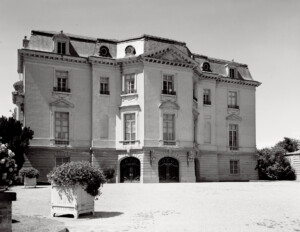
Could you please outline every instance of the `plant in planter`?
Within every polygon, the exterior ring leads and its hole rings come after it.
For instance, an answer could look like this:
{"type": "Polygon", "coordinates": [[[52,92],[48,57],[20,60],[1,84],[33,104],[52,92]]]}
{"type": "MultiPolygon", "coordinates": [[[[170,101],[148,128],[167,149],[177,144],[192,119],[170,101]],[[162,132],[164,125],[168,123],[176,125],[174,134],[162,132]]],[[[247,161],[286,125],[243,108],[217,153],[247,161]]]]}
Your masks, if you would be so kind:
{"type": "Polygon", "coordinates": [[[111,167],[109,168],[105,168],[103,171],[103,173],[108,183],[112,183],[112,181],[115,175],[115,169],[111,167]]]}
{"type": "Polygon", "coordinates": [[[3,191],[7,190],[9,186],[13,184],[13,181],[17,179],[16,175],[17,169],[17,165],[14,159],[12,158],[16,155],[9,149],[8,149],[6,144],[1,144],[0,142],[0,188],[3,191]]]}
{"type": "Polygon", "coordinates": [[[47,175],[48,179],[52,186],[51,191],[51,215],[55,217],[55,214],[73,214],[74,218],[78,218],[79,214],[92,212],[94,214],[94,201],[96,196],[100,194],[100,188],[105,182],[105,178],[102,172],[99,168],[93,167],[89,162],[81,161],[79,162],[72,162],[63,164],[55,168],[47,175]]]}
{"type": "Polygon", "coordinates": [[[36,187],[36,180],[39,176],[39,171],[36,169],[32,167],[27,167],[29,168],[23,168],[19,171],[19,175],[23,177],[24,179],[24,187],[36,187]]]}

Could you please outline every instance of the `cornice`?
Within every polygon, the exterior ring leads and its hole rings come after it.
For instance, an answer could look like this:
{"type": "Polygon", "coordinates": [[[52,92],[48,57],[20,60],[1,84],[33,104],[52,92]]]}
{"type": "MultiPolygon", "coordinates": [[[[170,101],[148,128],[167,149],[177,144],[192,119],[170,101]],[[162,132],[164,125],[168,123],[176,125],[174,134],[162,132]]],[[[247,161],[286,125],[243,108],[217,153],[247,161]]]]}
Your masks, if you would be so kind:
{"type": "Polygon", "coordinates": [[[77,57],[65,55],[62,55],[50,52],[38,51],[34,50],[20,49],[20,55],[24,57],[38,58],[56,61],[63,61],[77,63],[84,64],[88,64],[88,59],[84,57],[77,57]]]}

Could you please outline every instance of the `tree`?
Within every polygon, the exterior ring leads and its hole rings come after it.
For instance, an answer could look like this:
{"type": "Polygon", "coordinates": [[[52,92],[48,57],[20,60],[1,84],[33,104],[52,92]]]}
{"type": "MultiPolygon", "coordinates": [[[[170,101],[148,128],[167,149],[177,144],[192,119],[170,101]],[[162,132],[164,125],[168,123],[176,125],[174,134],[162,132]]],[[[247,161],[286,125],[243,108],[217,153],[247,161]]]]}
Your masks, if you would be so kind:
{"type": "Polygon", "coordinates": [[[265,180],[295,180],[296,178],[295,172],[293,168],[291,166],[289,162],[284,155],[285,155],[286,151],[281,147],[280,146],[276,146],[272,148],[265,148],[257,151],[258,158],[258,162],[256,168],[257,169],[259,174],[259,178],[265,180]]]}
{"type": "Polygon", "coordinates": [[[18,170],[21,169],[25,161],[24,157],[24,153],[28,150],[29,140],[33,138],[33,136],[34,132],[28,127],[23,127],[21,123],[13,118],[11,117],[7,118],[3,116],[0,119],[0,138],[2,143],[4,144],[8,144],[8,148],[12,150],[15,154],[14,158],[18,166],[18,170]]]}
{"type": "Polygon", "coordinates": [[[283,148],[286,152],[293,152],[299,150],[299,145],[300,141],[298,140],[286,137],[284,137],[284,140],[279,142],[275,145],[275,147],[279,147],[283,148]]]}

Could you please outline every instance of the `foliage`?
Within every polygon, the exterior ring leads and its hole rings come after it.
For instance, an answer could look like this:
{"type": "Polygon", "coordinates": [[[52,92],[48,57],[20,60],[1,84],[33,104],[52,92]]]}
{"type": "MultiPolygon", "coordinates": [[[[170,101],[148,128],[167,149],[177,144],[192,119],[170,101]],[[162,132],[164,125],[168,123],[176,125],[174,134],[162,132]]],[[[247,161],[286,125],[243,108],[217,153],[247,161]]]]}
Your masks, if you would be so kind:
{"type": "Polygon", "coordinates": [[[53,183],[59,186],[73,186],[77,184],[81,185],[84,189],[86,191],[93,196],[100,195],[99,189],[105,182],[105,178],[102,172],[99,168],[93,167],[89,162],[82,161],[78,162],[73,162],[65,163],[53,169],[47,176],[50,183],[53,183]]]}
{"type": "Polygon", "coordinates": [[[6,144],[1,144],[0,142],[0,186],[8,186],[12,185],[13,181],[16,180],[17,165],[14,159],[12,158],[16,155],[9,149],[8,149],[6,144]]]}
{"type": "Polygon", "coordinates": [[[299,150],[299,143],[300,141],[298,140],[286,137],[284,137],[284,140],[279,142],[274,146],[276,147],[280,147],[284,149],[285,151],[289,152],[293,152],[299,150]]]}
{"type": "Polygon", "coordinates": [[[103,173],[106,179],[109,180],[113,178],[114,178],[115,173],[115,169],[111,167],[109,168],[105,168],[103,171],[103,173]]]}
{"type": "Polygon", "coordinates": [[[36,169],[32,167],[28,167],[30,168],[23,168],[19,171],[19,175],[24,176],[22,177],[33,178],[38,178],[39,176],[39,171],[36,169]]]}
{"type": "Polygon", "coordinates": [[[29,144],[29,140],[33,138],[33,136],[34,132],[28,127],[22,127],[22,124],[18,121],[11,117],[9,118],[2,116],[0,119],[0,136],[3,144],[8,144],[8,148],[12,150],[15,154],[15,158],[14,158],[20,170],[23,165],[25,160],[24,159],[24,153],[25,153],[27,149],[29,144]]]}
{"type": "Polygon", "coordinates": [[[295,172],[293,168],[291,166],[289,162],[285,157],[285,150],[280,147],[276,146],[272,148],[265,148],[257,151],[258,158],[258,162],[256,168],[257,169],[258,169],[260,179],[267,180],[295,180],[296,178],[295,172]]]}

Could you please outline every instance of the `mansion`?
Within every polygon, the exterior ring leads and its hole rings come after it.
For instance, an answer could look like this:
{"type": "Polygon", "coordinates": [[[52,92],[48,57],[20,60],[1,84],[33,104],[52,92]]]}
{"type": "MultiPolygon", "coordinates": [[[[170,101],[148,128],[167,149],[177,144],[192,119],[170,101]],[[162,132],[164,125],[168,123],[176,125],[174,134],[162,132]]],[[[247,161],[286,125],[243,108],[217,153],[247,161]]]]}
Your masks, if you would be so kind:
{"type": "Polygon", "coordinates": [[[55,167],[65,162],[84,160],[102,168],[115,168],[115,183],[201,182],[206,181],[242,181],[258,179],[256,153],[255,90],[261,84],[253,79],[246,64],[208,57],[191,52],[184,42],[148,35],[121,40],[94,38],[69,34],[64,32],[32,31],[29,40],[25,37],[23,41],[23,48],[18,50],[18,71],[21,80],[14,84],[13,101],[17,106],[17,119],[35,132],[27,153],[25,166],[30,165],[40,170],[40,181],[47,181],[46,175],[55,167]]]}

